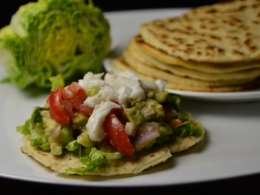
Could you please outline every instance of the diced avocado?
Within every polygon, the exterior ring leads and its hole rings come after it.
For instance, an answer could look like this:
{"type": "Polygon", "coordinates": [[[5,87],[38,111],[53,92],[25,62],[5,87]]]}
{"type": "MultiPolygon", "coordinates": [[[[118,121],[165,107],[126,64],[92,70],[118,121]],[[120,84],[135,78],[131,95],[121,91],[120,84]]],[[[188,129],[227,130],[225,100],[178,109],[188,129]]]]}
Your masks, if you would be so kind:
{"type": "Polygon", "coordinates": [[[94,141],[90,139],[89,134],[87,130],[83,131],[77,138],[77,142],[82,145],[86,147],[92,147],[95,143],[94,141]]]}
{"type": "Polygon", "coordinates": [[[42,123],[41,123],[44,129],[44,133],[46,137],[47,135],[47,138],[52,131],[60,126],[57,122],[50,117],[50,115],[49,111],[45,110],[43,110],[42,112],[41,110],[42,119],[42,123]]]}
{"type": "Polygon", "coordinates": [[[140,110],[144,108],[146,105],[147,104],[146,101],[138,101],[133,103],[135,103],[134,106],[138,107],[136,108],[140,110]]]}
{"type": "Polygon", "coordinates": [[[160,104],[156,101],[152,99],[149,99],[145,101],[145,105],[141,110],[142,114],[144,115],[147,120],[153,119],[156,118],[160,118],[164,116],[164,110],[161,104],[160,104]]]}
{"type": "Polygon", "coordinates": [[[88,117],[85,115],[80,113],[78,114],[72,119],[72,123],[71,127],[74,131],[75,129],[80,130],[84,129],[88,120],[88,117]]]}
{"type": "Polygon", "coordinates": [[[44,151],[50,151],[50,143],[48,142],[45,143],[40,146],[40,148],[44,151]]]}
{"type": "Polygon", "coordinates": [[[141,113],[142,113],[146,120],[150,120],[151,119],[156,118],[156,111],[148,106],[145,107],[141,109],[141,113]]]}
{"type": "Polygon", "coordinates": [[[143,115],[139,109],[138,110],[137,106],[133,106],[135,107],[125,109],[124,112],[124,116],[131,122],[135,125],[135,126],[140,124],[144,122],[145,120],[144,116],[143,115]]]}
{"type": "Polygon", "coordinates": [[[144,142],[141,144],[136,145],[134,149],[136,150],[134,151],[140,151],[144,148],[148,148],[152,147],[153,144],[156,143],[156,139],[151,139],[153,140],[148,140],[144,142]]]}
{"type": "Polygon", "coordinates": [[[164,92],[157,92],[155,95],[155,101],[159,102],[157,103],[162,103],[163,102],[167,99],[168,95],[168,92],[166,91],[162,91],[164,92]]]}
{"type": "Polygon", "coordinates": [[[160,127],[159,125],[159,130],[160,136],[164,136],[172,134],[173,132],[170,126],[167,124],[163,122],[161,122],[159,123],[160,127]]]}
{"type": "Polygon", "coordinates": [[[87,116],[86,116],[83,114],[80,113],[78,114],[72,119],[72,123],[79,124],[85,123],[84,124],[86,123],[88,119],[87,116]]]}
{"type": "Polygon", "coordinates": [[[161,104],[160,104],[156,101],[152,99],[148,99],[145,101],[141,101],[135,102],[135,105],[131,108],[126,109],[124,110],[124,114],[128,120],[134,124],[135,126],[140,124],[146,121],[148,121],[152,119],[156,119],[160,118],[164,116],[164,110],[161,104]]]}
{"type": "Polygon", "coordinates": [[[150,98],[151,99],[155,97],[156,92],[152,90],[150,90],[147,94],[147,98],[150,98]]]}
{"type": "Polygon", "coordinates": [[[60,135],[58,139],[58,142],[64,146],[65,146],[70,142],[74,140],[74,138],[73,138],[71,129],[68,127],[66,126],[62,128],[60,132],[60,135]]]}
{"type": "Polygon", "coordinates": [[[57,156],[62,154],[62,146],[58,144],[53,142],[51,145],[51,153],[52,155],[56,155],[57,156]]]}
{"type": "Polygon", "coordinates": [[[72,121],[72,122],[77,124],[86,123],[88,120],[87,116],[86,116],[83,114],[80,113],[76,115],[77,116],[73,118],[72,121]]]}
{"type": "Polygon", "coordinates": [[[94,85],[91,85],[87,90],[86,92],[87,96],[92,96],[96,95],[99,91],[99,87],[94,85]]]}

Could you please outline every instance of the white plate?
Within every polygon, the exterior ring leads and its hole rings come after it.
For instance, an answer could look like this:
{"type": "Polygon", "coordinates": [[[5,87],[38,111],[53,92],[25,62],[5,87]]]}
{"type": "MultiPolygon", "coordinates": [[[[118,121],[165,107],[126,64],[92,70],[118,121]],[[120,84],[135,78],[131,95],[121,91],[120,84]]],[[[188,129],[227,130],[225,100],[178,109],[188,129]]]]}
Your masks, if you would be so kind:
{"type": "Polygon", "coordinates": [[[245,102],[260,101],[260,89],[250,90],[251,91],[235,92],[201,92],[185,91],[168,89],[169,92],[181,95],[183,98],[192,99],[200,101],[204,101],[221,102],[245,102]]]}
{"type": "MultiPolygon", "coordinates": [[[[161,10],[155,11],[148,10],[143,11],[121,12],[110,14],[109,17],[112,23],[111,24],[113,40],[112,50],[113,56],[104,60],[105,65],[109,66],[111,64],[111,60],[116,57],[120,55],[130,39],[139,32],[139,25],[144,22],[154,19],[181,14],[187,11],[187,9],[174,9],[165,10],[159,11],[161,10]]],[[[223,92],[225,93],[217,92],[199,92],[176,90],[169,90],[170,92],[182,95],[185,98],[206,101],[232,102],[237,102],[260,101],[260,89],[255,90],[250,90],[242,92],[223,92]]]]}
{"type": "MultiPolygon", "coordinates": [[[[31,158],[21,153],[19,148],[22,144],[22,136],[15,131],[16,126],[23,124],[26,119],[29,118],[33,107],[41,104],[47,96],[47,94],[41,94],[34,90],[20,90],[10,84],[0,84],[0,147],[0,176],[22,180],[56,184],[76,185],[85,186],[150,186],[173,185],[195,182],[198,182],[239,176],[256,173],[260,173],[260,155],[258,155],[260,147],[259,139],[260,135],[259,126],[260,128],[260,102],[255,102],[239,104],[237,103],[231,104],[195,102],[187,100],[183,101],[183,108],[188,111],[198,120],[202,122],[206,129],[206,135],[205,140],[188,151],[176,154],[167,162],[137,175],[133,176],[103,177],[89,177],[67,176],[57,174],[42,166],[31,158]]],[[[126,43],[129,38],[137,32],[139,23],[152,19],[184,12],[184,10],[158,10],[110,13],[105,14],[110,20],[115,49],[117,44],[122,45],[126,43]]],[[[0,69],[0,79],[5,76],[3,69],[0,69]]]]}

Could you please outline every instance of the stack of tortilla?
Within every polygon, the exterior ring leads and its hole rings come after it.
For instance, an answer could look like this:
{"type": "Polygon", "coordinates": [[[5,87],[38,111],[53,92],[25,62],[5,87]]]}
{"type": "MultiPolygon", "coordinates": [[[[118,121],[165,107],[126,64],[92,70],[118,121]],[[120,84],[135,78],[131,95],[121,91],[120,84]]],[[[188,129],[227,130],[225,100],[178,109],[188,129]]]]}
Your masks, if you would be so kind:
{"type": "Polygon", "coordinates": [[[112,68],[127,69],[137,72],[141,79],[154,80],[161,78],[168,82],[166,87],[170,89],[174,89],[194,91],[217,92],[239,91],[251,89],[259,87],[260,69],[260,1],[256,0],[236,0],[232,1],[219,3],[212,5],[199,7],[191,10],[181,16],[150,21],[141,25],[139,33],[132,38],[121,56],[117,59],[113,61],[112,68]]]}

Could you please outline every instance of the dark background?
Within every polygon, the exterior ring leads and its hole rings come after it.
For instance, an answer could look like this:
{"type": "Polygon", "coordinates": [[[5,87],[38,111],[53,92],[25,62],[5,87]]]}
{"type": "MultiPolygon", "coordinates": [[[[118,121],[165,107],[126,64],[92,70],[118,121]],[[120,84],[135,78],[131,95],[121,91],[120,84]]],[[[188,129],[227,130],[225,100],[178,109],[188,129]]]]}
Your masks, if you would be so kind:
{"type": "MultiPolygon", "coordinates": [[[[160,8],[166,8],[187,7],[193,7],[202,5],[207,4],[211,4],[219,1],[215,0],[93,0],[94,4],[98,6],[104,11],[128,10],[131,9],[139,9],[160,8]]],[[[9,24],[12,14],[13,14],[18,10],[19,6],[27,3],[31,1],[27,0],[0,0],[0,27],[2,27],[8,24],[9,24]]],[[[35,1],[37,0],[31,0],[33,1],[31,2],[35,1]]]]}
{"type": "MultiPolygon", "coordinates": [[[[84,187],[80,187],[57,185],[59,186],[30,182],[22,181],[0,177],[0,195],[11,194],[34,194],[39,195],[43,194],[48,195],[53,194],[62,195],[66,194],[77,195],[101,194],[105,195],[110,194],[123,194],[121,195],[129,194],[133,195],[138,194],[172,194],[176,195],[183,194],[236,194],[246,194],[250,195],[255,194],[260,194],[260,173],[255,175],[247,176],[216,181],[210,181],[202,183],[196,183],[184,185],[171,186],[155,187],[152,186],[144,188],[104,188],[84,187]]],[[[104,11],[112,11],[123,10],[140,9],[163,8],[195,7],[202,5],[215,3],[218,0],[158,0],[154,1],[142,0],[93,0],[94,4],[100,7],[104,11]]],[[[29,2],[28,0],[22,0],[18,1],[10,0],[0,0],[0,27],[2,27],[9,24],[11,16],[16,12],[19,6],[29,2]]]]}

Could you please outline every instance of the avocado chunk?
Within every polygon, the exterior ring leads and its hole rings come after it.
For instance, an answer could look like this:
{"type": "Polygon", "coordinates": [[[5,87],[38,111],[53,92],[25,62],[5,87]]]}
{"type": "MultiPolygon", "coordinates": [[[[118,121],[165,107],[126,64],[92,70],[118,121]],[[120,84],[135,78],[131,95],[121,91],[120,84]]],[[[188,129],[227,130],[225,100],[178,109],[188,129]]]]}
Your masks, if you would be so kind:
{"type": "Polygon", "coordinates": [[[92,96],[96,95],[99,91],[99,87],[94,85],[92,85],[87,89],[86,94],[88,96],[92,96]]]}
{"type": "Polygon", "coordinates": [[[51,154],[57,156],[61,155],[63,150],[63,147],[57,143],[53,142],[52,144],[51,142],[51,154]]]}
{"type": "Polygon", "coordinates": [[[94,141],[90,139],[89,134],[87,130],[83,131],[77,138],[77,142],[82,145],[86,147],[91,147],[93,146],[95,142],[94,141]]]}
{"type": "Polygon", "coordinates": [[[65,146],[70,142],[74,140],[73,135],[72,137],[72,132],[70,128],[65,126],[65,127],[62,128],[60,132],[60,135],[57,141],[63,146],[65,146]]]}
{"type": "Polygon", "coordinates": [[[152,99],[146,99],[148,100],[135,102],[135,104],[133,107],[125,109],[124,112],[124,116],[131,122],[135,125],[135,126],[150,120],[154,119],[158,119],[163,117],[164,115],[164,110],[161,104],[160,104],[156,101],[152,99]]]}
{"type": "Polygon", "coordinates": [[[159,121],[159,126],[160,124],[159,128],[159,132],[161,136],[164,136],[172,134],[173,132],[172,128],[166,123],[161,121],[160,123],[159,121]]]}
{"type": "Polygon", "coordinates": [[[152,99],[149,99],[145,101],[143,105],[145,105],[141,108],[141,112],[144,116],[146,120],[156,119],[160,118],[164,116],[164,110],[161,104],[160,104],[156,101],[152,99]]]}
{"type": "Polygon", "coordinates": [[[137,107],[138,106],[133,106],[135,107],[125,109],[124,111],[124,115],[129,121],[133,123],[134,126],[136,126],[144,122],[145,122],[145,118],[143,114],[141,112],[137,107]]]}
{"type": "Polygon", "coordinates": [[[166,100],[168,96],[168,92],[166,91],[162,91],[164,92],[157,92],[155,95],[155,99],[158,103],[162,103],[166,100]]]}

